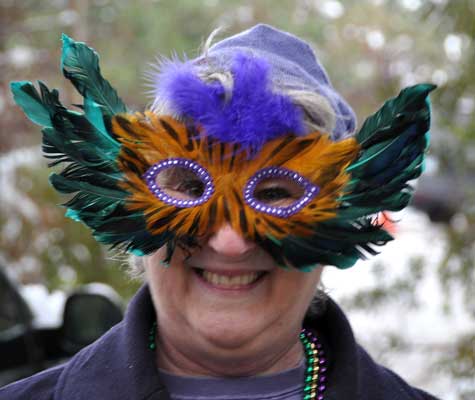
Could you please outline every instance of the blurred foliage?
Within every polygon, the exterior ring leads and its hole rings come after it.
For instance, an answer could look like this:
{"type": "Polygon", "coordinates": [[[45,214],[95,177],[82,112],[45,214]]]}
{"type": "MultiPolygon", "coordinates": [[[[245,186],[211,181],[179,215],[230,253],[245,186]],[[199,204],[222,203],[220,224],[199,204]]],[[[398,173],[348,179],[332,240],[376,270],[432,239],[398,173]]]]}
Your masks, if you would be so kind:
{"type": "MultiPolygon", "coordinates": [[[[475,2],[471,0],[450,1],[446,0],[321,0],[260,0],[202,0],[114,0],[3,0],[0,5],[0,108],[2,115],[0,137],[1,206],[0,213],[0,263],[5,265],[23,282],[44,282],[51,290],[93,281],[109,282],[127,298],[134,292],[138,284],[129,281],[119,267],[124,261],[115,259],[93,241],[87,229],[63,217],[63,210],[53,205],[63,202],[48,186],[45,163],[40,161],[39,129],[31,124],[13,104],[8,87],[10,80],[43,80],[51,87],[59,87],[63,103],[74,104],[80,100],[59,72],[60,34],[65,32],[76,40],[86,41],[101,54],[101,69],[131,108],[143,109],[151,99],[144,95],[147,89],[143,76],[158,56],[197,56],[200,45],[215,27],[224,26],[228,35],[260,22],[269,23],[297,34],[313,44],[318,56],[329,72],[334,85],[352,105],[361,119],[379,107],[383,100],[396,94],[401,87],[423,81],[432,81],[440,86],[432,98],[435,112],[429,173],[443,175],[454,186],[447,186],[440,202],[454,194],[454,188],[461,189],[464,194],[457,212],[445,226],[447,241],[446,255],[439,267],[439,278],[450,310],[450,299],[457,291],[463,293],[467,310],[473,316],[475,312],[475,49],[475,2]]],[[[395,298],[401,299],[407,307],[418,307],[414,296],[419,280],[426,272],[423,260],[415,260],[410,274],[394,282],[384,282],[384,266],[377,266],[374,271],[381,284],[376,290],[359,293],[346,304],[358,310],[383,305],[395,298]]],[[[475,340],[472,335],[457,340],[443,365],[454,380],[474,378],[475,340]]],[[[462,385],[459,393],[462,400],[474,392],[473,386],[462,385]]],[[[401,347],[396,337],[387,340],[387,348],[401,347]]]]}
{"type": "Polygon", "coordinates": [[[36,182],[48,182],[48,169],[34,166],[23,166],[15,169],[14,190],[27,196],[31,202],[29,211],[22,213],[12,209],[10,213],[0,213],[0,225],[3,231],[0,241],[3,257],[7,259],[6,265],[14,270],[23,283],[43,283],[49,290],[60,289],[68,290],[77,285],[93,282],[107,282],[127,298],[134,294],[138,286],[138,282],[129,282],[123,275],[122,266],[126,261],[125,256],[114,256],[96,242],[86,227],[64,217],[64,209],[53,205],[62,203],[59,195],[48,186],[36,182]]]}
{"type": "Polygon", "coordinates": [[[371,309],[375,313],[382,308],[396,299],[401,307],[407,310],[411,308],[416,308],[419,304],[416,296],[418,283],[423,277],[425,265],[424,261],[421,257],[417,257],[410,260],[409,273],[395,279],[391,279],[386,276],[386,268],[384,264],[379,263],[375,263],[372,268],[372,273],[375,279],[378,283],[377,286],[367,289],[362,289],[347,298],[343,299],[341,303],[345,310],[371,309]]]}
{"type": "Polygon", "coordinates": [[[466,389],[460,390],[460,400],[470,400],[475,398],[475,389],[473,386],[475,366],[475,334],[468,334],[459,339],[454,345],[450,346],[445,356],[440,359],[437,366],[438,368],[453,377],[455,382],[466,389]],[[457,359],[457,363],[453,361],[457,359]]]}

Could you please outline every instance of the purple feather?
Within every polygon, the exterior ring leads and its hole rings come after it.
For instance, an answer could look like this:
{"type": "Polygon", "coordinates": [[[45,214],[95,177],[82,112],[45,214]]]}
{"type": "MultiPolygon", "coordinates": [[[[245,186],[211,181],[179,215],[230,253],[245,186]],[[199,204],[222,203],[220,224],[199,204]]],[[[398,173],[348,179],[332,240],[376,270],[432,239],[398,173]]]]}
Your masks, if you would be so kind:
{"type": "Polygon", "coordinates": [[[225,91],[219,82],[211,83],[205,83],[198,77],[196,72],[197,66],[189,62],[171,62],[164,66],[155,85],[156,93],[170,103],[172,110],[180,115],[190,117],[198,124],[204,128],[204,133],[220,141],[230,143],[240,143],[243,149],[254,155],[268,141],[287,134],[301,135],[305,133],[302,115],[302,111],[285,95],[272,92],[270,78],[270,66],[265,60],[242,53],[237,53],[233,61],[231,70],[233,77],[233,88],[231,98],[225,102],[225,91]]]}

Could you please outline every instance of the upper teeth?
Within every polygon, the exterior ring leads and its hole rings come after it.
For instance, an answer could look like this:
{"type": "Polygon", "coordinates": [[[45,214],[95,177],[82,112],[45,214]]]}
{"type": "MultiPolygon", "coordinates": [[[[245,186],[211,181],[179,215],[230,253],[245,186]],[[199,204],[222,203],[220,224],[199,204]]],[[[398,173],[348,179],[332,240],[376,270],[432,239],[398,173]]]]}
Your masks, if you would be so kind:
{"type": "Polygon", "coordinates": [[[228,276],[230,275],[222,275],[217,273],[211,272],[205,270],[202,275],[204,279],[212,284],[222,286],[229,286],[227,287],[236,286],[242,286],[247,285],[251,283],[257,279],[259,275],[258,272],[252,272],[240,275],[228,276]]]}

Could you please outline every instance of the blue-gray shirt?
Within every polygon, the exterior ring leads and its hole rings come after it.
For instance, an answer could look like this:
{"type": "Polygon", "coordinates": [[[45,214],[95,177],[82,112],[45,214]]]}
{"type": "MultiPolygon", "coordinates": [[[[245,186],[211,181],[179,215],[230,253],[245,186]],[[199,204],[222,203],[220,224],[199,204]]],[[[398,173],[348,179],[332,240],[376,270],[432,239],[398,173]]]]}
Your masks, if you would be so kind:
{"type": "Polygon", "coordinates": [[[305,363],[303,360],[298,367],[279,373],[253,377],[231,378],[184,377],[171,374],[160,371],[159,374],[162,381],[167,388],[172,400],[301,400],[304,387],[303,383],[305,374],[305,363]]]}

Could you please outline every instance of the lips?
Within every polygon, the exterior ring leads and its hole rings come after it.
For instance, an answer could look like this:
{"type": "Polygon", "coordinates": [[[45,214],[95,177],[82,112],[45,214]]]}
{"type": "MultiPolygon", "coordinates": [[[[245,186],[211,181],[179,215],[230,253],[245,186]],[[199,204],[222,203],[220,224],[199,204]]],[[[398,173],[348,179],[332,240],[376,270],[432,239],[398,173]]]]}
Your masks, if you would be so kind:
{"type": "Polygon", "coordinates": [[[261,271],[241,272],[226,273],[215,271],[211,271],[198,268],[192,268],[201,280],[214,287],[224,289],[242,289],[249,288],[259,280],[266,272],[261,271]]]}

